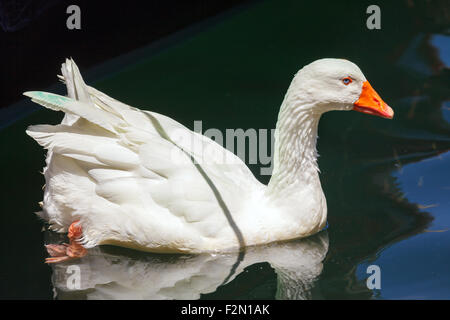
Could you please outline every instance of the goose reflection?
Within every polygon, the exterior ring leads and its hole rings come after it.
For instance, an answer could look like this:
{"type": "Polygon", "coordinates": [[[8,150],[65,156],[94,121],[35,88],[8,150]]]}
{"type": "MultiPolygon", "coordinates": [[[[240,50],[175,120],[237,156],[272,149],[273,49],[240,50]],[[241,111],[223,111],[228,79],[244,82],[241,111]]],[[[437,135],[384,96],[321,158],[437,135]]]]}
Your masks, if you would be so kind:
{"type": "Polygon", "coordinates": [[[200,299],[201,295],[215,292],[220,286],[231,282],[248,267],[265,261],[274,269],[277,276],[277,299],[310,299],[310,292],[323,268],[322,262],[327,254],[329,244],[327,231],[325,230],[309,238],[261,246],[250,247],[243,253],[185,255],[149,254],[111,246],[96,247],[89,250],[88,255],[79,260],[53,265],[52,279],[56,299],[200,299]],[[73,278],[79,275],[79,281],[73,278]]]}

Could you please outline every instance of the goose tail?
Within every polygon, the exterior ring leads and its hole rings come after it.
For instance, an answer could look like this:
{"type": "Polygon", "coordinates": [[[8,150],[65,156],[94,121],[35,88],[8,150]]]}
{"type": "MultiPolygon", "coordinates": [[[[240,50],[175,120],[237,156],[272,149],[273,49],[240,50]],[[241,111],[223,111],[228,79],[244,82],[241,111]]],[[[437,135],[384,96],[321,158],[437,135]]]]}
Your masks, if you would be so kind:
{"type": "MultiPolygon", "coordinates": [[[[64,62],[61,67],[61,71],[62,75],[58,75],[58,77],[62,82],[66,84],[67,90],[67,96],[74,100],[76,100],[87,103],[92,103],[88,89],[87,85],[86,85],[76,64],[72,58],[68,59],[64,62]]],[[[76,122],[79,118],[79,116],[72,114],[66,114],[61,124],[71,125],[76,122]]]]}

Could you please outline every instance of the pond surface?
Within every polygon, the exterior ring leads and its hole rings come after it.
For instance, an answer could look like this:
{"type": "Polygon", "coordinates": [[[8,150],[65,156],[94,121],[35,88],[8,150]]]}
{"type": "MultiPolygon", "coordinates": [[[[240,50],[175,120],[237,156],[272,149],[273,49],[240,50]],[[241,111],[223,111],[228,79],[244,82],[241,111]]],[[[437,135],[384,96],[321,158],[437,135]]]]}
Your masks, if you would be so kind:
{"type": "MultiPolygon", "coordinates": [[[[261,1],[221,17],[199,30],[176,35],[164,45],[147,47],[90,70],[81,70],[87,83],[127,104],[165,114],[192,129],[195,120],[202,120],[203,129],[251,128],[274,129],[280,104],[292,77],[299,68],[316,59],[326,57],[344,57],[356,63],[380,95],[395,111],[395,118],[391,121],[354,112],[332,112],[324,115],[319,126],[319,144],[321,178],[328,205],[328,229],[310,238],[249,249],[245,254],[207,255],[156,255],[109,246],[97,247],[76,263],[82,273],[80,289],[67,288],[70,263],[48,266],[43,263],[46,254],[43,244],[60,240],[65,236],[42,231],[44,225],[33,213],[39,210],[38,202],[42,200],[44,152],[24,131],[28,125],[40,123],[59,123],[63,114],[37,108],[25,100],[3,114],[0,136],[2,177],[1,212],[2,251],[0,276],[1,298],[83,299],[115,298],[178,299],[450,299],[450,176],[450,98],[448,21],[438,19],[442,8],[423,10],[391,3],[382,7],[382,30],[368,30],[365,25],[365,4],[309,4],[287,1],[261,1]],[[377,265],[381,273],[381,288],[370,289],[366,282],[370,265],[377,265]]],[[[249,166],[259,179],[266,183],[270,177],[260,175],[260,163],[249,166]]],[[[34,88],[65,94],[62,84],[50,88],[34,88]]]]}

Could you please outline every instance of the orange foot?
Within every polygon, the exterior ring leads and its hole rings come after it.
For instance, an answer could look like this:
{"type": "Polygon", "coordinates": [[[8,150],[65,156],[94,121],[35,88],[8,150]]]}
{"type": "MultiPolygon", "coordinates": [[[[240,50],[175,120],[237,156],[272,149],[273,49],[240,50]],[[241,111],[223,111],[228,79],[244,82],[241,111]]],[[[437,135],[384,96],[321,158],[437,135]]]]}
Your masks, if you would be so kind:
{"type": "Polygon", "coordinates": [[[68,232],[68,237],[71,243],[67,244],[65,243],[61,245],[53,244],[46,245],[46,249],[51,256],[51,258],[46,258],[45,263],[55,263],[67,261],[73,259],[80,258],[86,255],[88,251],[78,242],[82,235],[82,229],[80,225],[79,226],[79,221],[74,221],[70,226],[68,232]]]}

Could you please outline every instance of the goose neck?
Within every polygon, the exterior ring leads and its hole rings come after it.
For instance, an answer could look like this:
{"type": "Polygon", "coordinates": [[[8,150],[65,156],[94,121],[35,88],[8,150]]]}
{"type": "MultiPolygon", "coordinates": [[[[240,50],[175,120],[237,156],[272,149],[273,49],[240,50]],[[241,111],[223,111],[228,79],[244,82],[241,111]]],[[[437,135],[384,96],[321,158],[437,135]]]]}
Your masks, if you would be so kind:
{"type": "Polygon", "coordinates": [[[320,115],[313,110],[317,110],[313,104],[307,105],[299,103],[292,105],[284,103],[280,111],[276,127],[275,136],[274,167],[268,190],[272,193],[286,192],[290,189],[295,190],[299,185],[310,184],[319,182],[317,160],[318,155],[316,147],[318,126],[320,115]]]}

